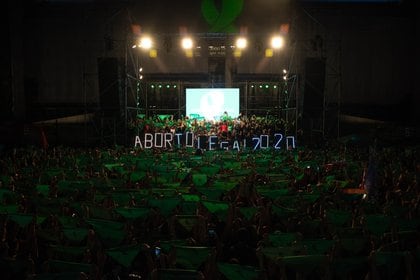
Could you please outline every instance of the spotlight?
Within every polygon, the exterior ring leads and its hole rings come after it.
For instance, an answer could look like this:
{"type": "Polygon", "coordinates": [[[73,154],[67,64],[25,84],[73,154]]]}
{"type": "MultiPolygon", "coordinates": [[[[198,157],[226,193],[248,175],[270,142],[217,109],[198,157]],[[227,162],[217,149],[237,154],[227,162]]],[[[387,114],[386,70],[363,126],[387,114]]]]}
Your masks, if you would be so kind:
{"type": "Polygon", "coordinates": [[[181,44],[182,48],[186,50],[192,49],[193,45],[193,41],[190,37],[186,37],[182,39],[181,44]]]}
{"type": "Polygon", "coordinates": [[[238,49],[245,49],[247,46],[247,39],[243,37],[240,37],[236,40],[236,44],[235,44],[238,49]]]}
{"type": "Polygon", "coordinates": [[[145,49],[151,49],[152,45],[153,45],[152,40],[150,37],[146,36],[144,37],[142,37],[139,42],[139,47],[145,49]]]}
{"type": "Polygon", "coordinates": [[[273,36],[271,40],[271,47],[274,49],[279,49],[283,47],[284,45],[284,38],[280,36],[273,36]]]}

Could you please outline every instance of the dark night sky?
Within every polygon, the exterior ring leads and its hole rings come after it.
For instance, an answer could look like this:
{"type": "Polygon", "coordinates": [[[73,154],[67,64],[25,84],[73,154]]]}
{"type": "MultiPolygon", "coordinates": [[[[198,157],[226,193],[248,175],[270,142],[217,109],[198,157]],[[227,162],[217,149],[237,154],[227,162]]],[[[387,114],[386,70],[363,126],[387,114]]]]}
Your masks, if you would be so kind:
{"type": "MultiPolygon", "coordinates": [[[[125,38],[130,21],[140,24],[144,31],[160,33],[178,33],[180,26],[185,26],[189,32],[207,32],[208,26],[201,13],[199,0],[167,1],[140,0],[124,1],[106,1],[35,0],[31,1],[9,1],[8,15],[2,18],[3,35],[10,32],[9,43],[2,46],[2,90],[12,92],[13,84],[25,84],[25,88],[14,87],[13,96],[4,93],[1,106],[3,117],[12,114],[9,103],[25,95],[28,104],[71,103],[82,103],[85,98],[83,92],[89,91],[88,101],[97,102],[97,83],[94,76],[98,57],[117,55],[119,40],[125,38]],[[109,51],[104,46],[104,40],[107,36],[116,41],[113,50],[109,51]],[[11,65],[15,71],[9,76],[11,65]]],[[[243,10],[235,23],[237,27],[246,26],[251,34],[263,34],[277,29],[284,22],[291,22],[291,36],[304,44],[322,31],[325,35],[324,45],[327,49],[333,40],[340,41],[343,92],[341,98],[344,103],[388,105],[409,106],[415,107],[420,103],[416,80],[418,76],[419,28],[419,15],[412,1],[392,1],[385,3],[374,1],[354,1],[358,3],[337,3],[343,1],[307,1],[303,4],[297,1],[279,0],[245,0],[243,10]]],[[[330,59],[337,55],[329,53],[330,59]]],[[[223,2],[215,0],[218,6],[223,2]]]]}

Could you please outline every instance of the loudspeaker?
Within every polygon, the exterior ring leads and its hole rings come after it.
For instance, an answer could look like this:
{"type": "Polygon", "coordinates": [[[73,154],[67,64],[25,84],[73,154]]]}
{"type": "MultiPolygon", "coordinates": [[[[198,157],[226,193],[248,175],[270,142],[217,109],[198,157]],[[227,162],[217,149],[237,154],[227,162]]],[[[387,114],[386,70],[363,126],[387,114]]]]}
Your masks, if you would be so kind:
{"type": "Polygon", "coordinates": [[[303,113],[304,117],[315,118],[320,116],[323,110],[324,102],[324,95],[325,77],[326,67],[325,58],[306,58],[305,63],[305,77],[304,90],[303,109],[303,113]]]}
{"type": "Polygon", "coordinates": [[[101,109],[105,115],[117,115],[120,109],[121,85],[120,87],[121,78],[118,59],[114,57],[108,57],[104,58],[98,58],[97,62],[98,72],[99,99],[101,109]]]}

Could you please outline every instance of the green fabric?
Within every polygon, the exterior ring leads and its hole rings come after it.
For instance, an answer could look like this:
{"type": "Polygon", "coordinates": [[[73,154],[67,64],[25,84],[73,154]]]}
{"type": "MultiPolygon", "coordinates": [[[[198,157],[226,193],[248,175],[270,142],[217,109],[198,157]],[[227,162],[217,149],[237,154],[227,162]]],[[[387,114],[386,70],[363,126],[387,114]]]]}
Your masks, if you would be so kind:
{"type": "Polygon", "coordinates": [[[147,171],[151,170],[151,169],[153,165],[154,160],[149,158],[145,158],[143,159],[138,159],[136,162],[136,169],[140,171],[147,171]]]}
{"type": "Polygon", "coordinates": [[[207,175],[205,174],[193,174],[192,177],[193,182],[196,187],[200,187],[204,186],[207,182],[207,175]]]}
{"type": "Polygon", "coordinates": [[[41,194],[46,197],[49,195],[49,185],[37,185],[36,188],[37,193],[41,194]]]}
{"type": "Polygon", "coordinates": [[[124,168],[124,164],[122,163],[110,163],[108,164],[104,164],[105,168],[110,171],[120,173],[118,174],[123,174],[125,172],[124,168]]]}
{"type": "Polygon", "coordinates": [[[57,185],[59,191],[70,191],[74,192],[75,189],[82,191],[89,189],[91,186],[91,182],[87,181],[71,181],[61,180],[63,181],[59,181],[57,185]]]}
{"type": "Polygon", "coordinates": [[[187,246],[187,241],[182,239],[178,240],[163,240],[159,242],[159,245],[163,252],[168,253],[169,253],[171,249],[175,246],[187,246]]]}
{"type": "Polygon", "coordinates": [[[225,193],[225,190],[221,189],[205,188],[197,188],[197,191],[201,193],[204,197],[205,195],[205,199],[210,200],[219,200],[221,196],[225,193]]]}
{"type": "Polygon", "coordinates": [[[218,166],[203,166],[199,168],[199,172],[203,174],[207,174],[208,176],[212,176],[216,174],[220,171],[220,167],[218,166]]]}
{"type": "Polygon", "coordinates": [[[243,214],[245,218],[249,220],[253,218],[253,217],[257,211],[257,209],[253,207],[240,207],[239,209],[242,214],[243,214]]]}
{"type": "Polygon", "coordinates": [[[188,269],[198,269],[202,263],[206,261],[210,254],[210,252],[211,248],[207,247],[199,247],[185,246],[181,246],[175,245],[174,247],[175,249],[176,259],[176,264],[183,268],[188,269]]]}
{"type": "Polygon", "coordinates": [[[223,167],[226,169],[228,169],[237,170],[241,168],[242,164],[241,162],[233,161],[227,161],[223,163],[223,167]]]}
{"type": "Polygon", "coordinates": [[[233,172],[235,175],[248,175],[252,173],[254,171],[251,169],[243,168],[245,169],[234,169],[233,172]]]}
{"type": "Polygon", "coordinates": [[[196,202],[200,201],[200,196],[193,194],[183,194],[182,197],[184,201],[196,202]]]}
{"type": "Polygon", "coordinates": [[[138,182],[144,180],[146,177],[146,172],[144,171],[135,171],[130,174],[130,181],[134,182],[138,182]]]}
{"type": "Polygon", "coordinates": [[[129,246],[113,248],[107,250],[106,253],[113,259],[120,264],[127,268],[131,266],[132,263],[139,253],[140,251],[140,247],[141,246],[138,245],[134,246],[129,246]]]}
{"type": "Polygon", "coordinates": [[[197,210],[198,202],[192,201],[183,201],[181,205],[182,210],[182,214],[187,215],[195,215],[197,210]]]}
{"type": "Polygon", "coordinates": [[[19,208],[18,205],[0,205],[0,214],[15,213],[17,213],[19,208]]]}
{"type": "MultiPolygon", "coordinates": [[[[128,205],[128,204],[132,198],[132,197],[131,193],[125,192],[127,193],[121,192],[114,192],[116,193],[111,193],[111,198],[117,206],[124,206],[128,205]]],[[[108,197],[106,196],[102,198],[102,200],[108,197]]]]}
{"type": "Polygon", "coordinates": [[[61,169],[55,168],[57,169],[49,169],[45,170],[45,172],[41,175],[40,179],[40,183],[43,184],[49,184],[54,176],[60,178],[64,173],[65,172],[61,169]]]}
{"type": "Polygon", "coordinates": [[[89,214],[89,218],[100,219],[109,220],[113,219],[113,215],[111,210],[104,208],[100,206],[95,206],[97,205],[89,204],[91,205],[86,205],[88,208],[89,214]]]}
{"type": "Polygon", "coordinates": [[[273,261],[277,261],[281,259],[281,257],[288,256],[292,256],[303,255],[305,251],[301,247],[293,245],[294,246],[274,247],[263,247],[262,250],[262,254],[273,261]]]}
{"type": "MultiPolygon", "coordinates": [[[[16,213],[17,214],[9,214],[9,219],[17,223],[19,226],[24,227],[30,224],[33,220],[34,216],[32,215],[16,213]]],[[[37,223],[42,223],[43,220],[45,220],[45,217],[37,217],[37,223]]]]}
{"type": "Polygon", "coordinates": [[[291,269],[297,272],[299,272],[307,276],[312,273],[315,269],[320,268],[326,266],[328,261],[328,257],[325,255],[302,255],[300,256],[286,256],[281,258],[280,262],[286,266],[286,267],[291,269]]]}
{"type": "Polygon", "coordinates": [[[116,208],[115,211],[122,216],[127,219],[134,219],[143,218],[147,217],[150,211],[150,209],[146,208],[116,208]]]}
{"type": "Polygon", "coordinates": [[[223,220],[226,218],[229,207],[229,204],[224,202],[212,201],[202,201],[202,203],[211,213],[216,215],[218,218],[223,220]]]}
{"type": "Polygon", "coordinates": [[[320,195],[318,194],[305,194],[301,196],[303,197],[302,198],[306,201],[312,203],[314,203],[319,199],[320,195]]]}
{"type": "Polygon", "coordinates": [[[273,234],[269,234],[269,240],[273,247],[280,247],[289,246],[293,244],[294,242],[298,240],[298,234],[296,233],[271,233],[273,234]]]}
{"type": "Polygon", "coordinates": [[[18,197],[16,193],[10,190],[6,189],[1,189],[0,187],[0,203],[8,203],[16,201],[17,196],[18,197]]]}
{"type": "Polygon", "coordinates": [[[164,197],[162,198],[168,199],[176,197],[178,194],[177,190],[175,189],[165,189],[156,187],[152,189],[152,193],[156,195],[159,195],[159,197],[164,197]]]}
{"type": "Polygon", "coordinates": [[[258,268],[254,267],[235,264],[223,263],[217,263],[218,270],[229,280],[245,280],[258,279],[258,277],[259,273],[258,268]]]}
{"type": "Polygon", "coordinates": [[[180,199],[175,199],[167,198],[165,199],[149,199],[148,203],[151,207],[155,207],[159,209],[162,214],[167,217],[168,216],[172,213],[173,209],[178,206],[181,201],[180,199]]]}
{"type": "Polygon", "coordinates": [[[211,187],[216,189],[220,189],[225,191],[229,191],[239,184],[236,182],[230,182],[217,180],[215,181],[214,181],[211,187]]]}
{"type": "Polygon", "coordinates": [[[334,246],[335,242],[334,240],[320,239],[304,239],[300,241],[304,246],[306,249],[308,254],[311,255],[318,255],[325,254],[331,251],[333,246],[334,246]]]}
{"type": "Polygon", "coordinates": [[[274,214],[280,217],[286,218],[296,214],[297,212],[297,210],[295,209],[283,207],[279,207],[274,205],[272,205],[273,214],[274,214]]]}
{"type": "Polygon", "coordinates": [[[86,238],[88,233],[88,229],[84,228],[78,228],[74,227],[76,228],[63,228],[63,233],[66,238],[73,242],[80,242],[86,238]]]}
{"type": "Polygon", "coordinates": [[[281,196],[284,196],[289,194],[291,192],[287,189],[258,189],[258,193],[263,196],[273,199],[275,199],[281,196]]]}
{"type": "Polygon", "coordinates": [[[198,220],[198,216],[194,215],[177,215],[176,218],[177,222],[181,225],[182,225],[185,230],[190,231],[192,230],[195,225],[197,225],[198,220]]]}
{"type": "Polygon", "coordinates": [[[68,228],[72,227],[76,227],[79,221],[77,218],[69,216],[58,216],[58,219],[60,223],[63,227],[68,227],[68,228]]]}

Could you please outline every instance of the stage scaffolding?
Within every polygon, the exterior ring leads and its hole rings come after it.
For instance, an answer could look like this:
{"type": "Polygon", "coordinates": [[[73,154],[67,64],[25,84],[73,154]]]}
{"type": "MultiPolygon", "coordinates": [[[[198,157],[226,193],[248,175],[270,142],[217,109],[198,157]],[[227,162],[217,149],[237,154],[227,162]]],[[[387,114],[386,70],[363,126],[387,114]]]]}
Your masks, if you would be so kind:
{"type": "MultiPolygon", "coordinates": [[[[280,119],[286,124],[284,133],[291,135],[296,135],[298,131],[299,102],[298,95],[299,82],[294,52],[295,45],[293,45],[289,62],[285,69],[277,69],[278,73],[265,74],[239,73],[232,71],[225,73],[226,78],[224,83],[215,83],[213,73],[149,73],[143,68],[138,49],[132,47],[132,43],[128,40],[126,47],[125,60],[124,104],[125,136],[126,142],[131,142],[128,131],[133,129],[132,124],[139,117],[151,117],[161,115],[172,115],[176,120],[185,116],[185,88],[201,88],[232,87],[240,89],[240,111],[248,116],[255,115],[261,117],[280,119]]],[[[211,33],[210,38],[214,41],[215,35],[211,33]]],[[[206,38],[201,33],[201,38],[206,38]]]]}

